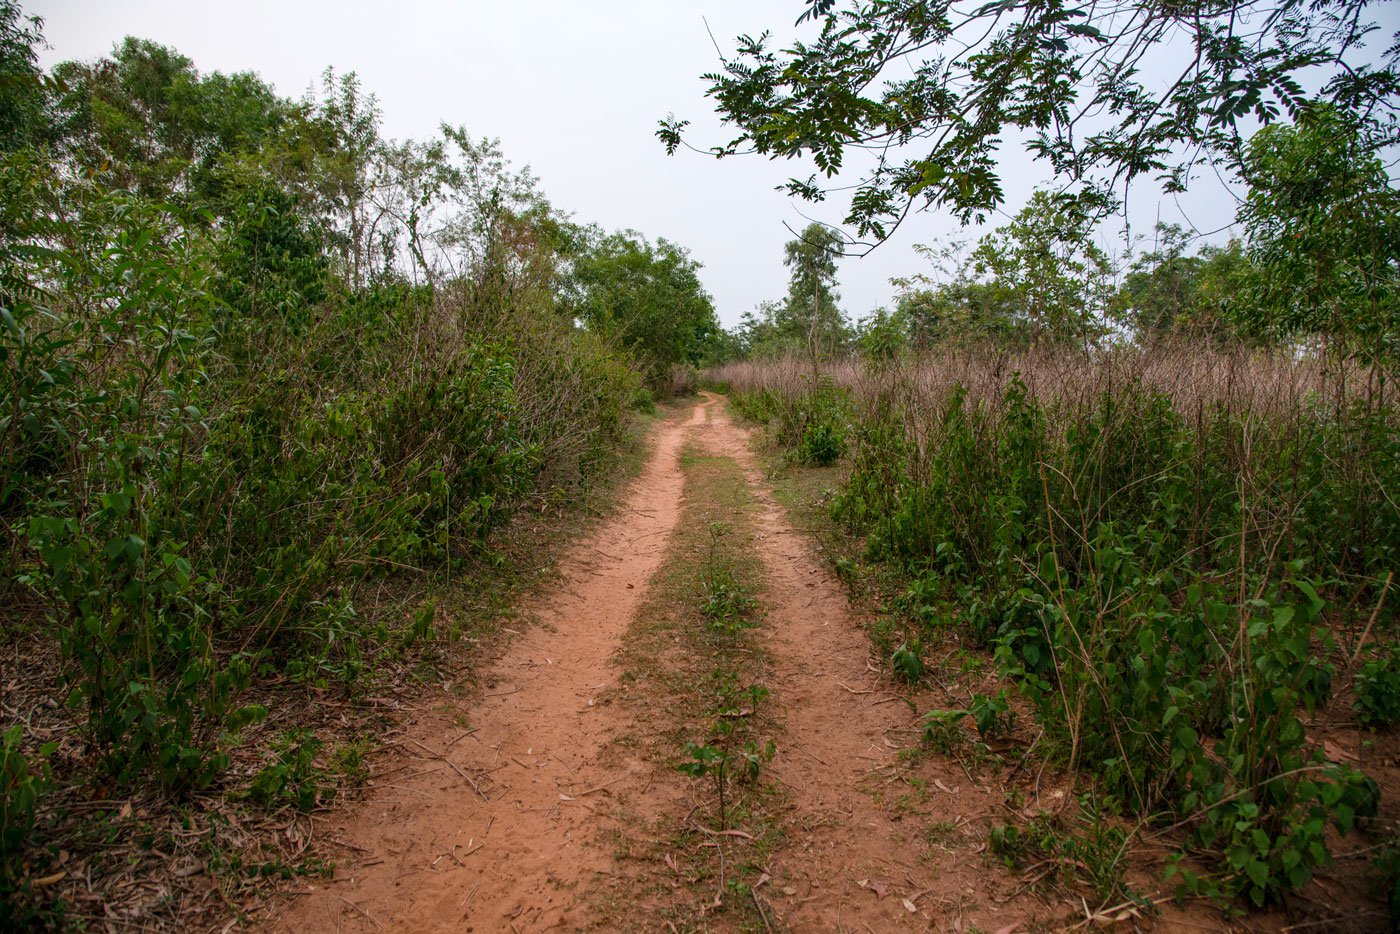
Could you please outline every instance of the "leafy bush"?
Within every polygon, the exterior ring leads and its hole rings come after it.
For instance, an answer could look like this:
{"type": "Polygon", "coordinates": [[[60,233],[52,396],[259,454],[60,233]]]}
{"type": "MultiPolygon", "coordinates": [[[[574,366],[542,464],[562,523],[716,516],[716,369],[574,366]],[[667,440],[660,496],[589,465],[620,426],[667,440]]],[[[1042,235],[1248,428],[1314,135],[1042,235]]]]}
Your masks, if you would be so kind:
{"type": "Polygon", "coordinates": [[[259,771],[247,791],[249,797],[269,807],[289,805],[300,811],[309,811],[334,794],[334,789],[322,786],[323,771],[316,766],[315,760],[324,745],[309,730],[292,730],[284,734],[275,746],[275,760],[259,771]]]}
{"type": "MultiPolygon", "coordinates": [[[[0,735],[0,896],[10,892],[24,874],[23,853],[34,829],[38,804],[47,787],[49,775],[46,759],[58,748],[56,744],[50,743],[42,745],[33,756],[26,756],[22,749],[23,729],[22,724],[15,724],[0,735]]],[[[6,913],[0,909],[0,920],[6,920],[6,913]]]]}
{"type": "Polygon", "coordinates": [[[770,389],[734,392],[731,397],[734,407],[742,416],[758,423],[772,425],[779,443],[789,450],[791,456],[796,462],[811,466],[828,466],[844,456],[847,450],[847,422],[850,416],[848,394],[822,378],[814,382],[810,376],[802,376],[800,392],[789,395],[770,389]]]}
{"type": "Polygon", "coordinates": [[[1387,655],[1366,661],[1356,672],[1354,689],[1355,693],[1354,707],[1358,722],[1374,726],[1391,726],[1400,721],[1400,647],[1392,647],[1387,655]]]}
{"type": "MultiPolygon", "coordinates": [[[[1093,776],[1105,805],[1133,816],[1190,827],[1192,845],[1216,855],[1218,871],[1206,878],[1177,867],[1179,879],[1197,891],[1265,903],[1303,885],[1327,860],[1326,825],[1346,830],[1376,809],[1376,785],[1351,768],[1328,763],[1306,738],[1301,716],[1330,702],[1335,644],[1325,614],[1347,605],[1374,605],[1400,535],[1400,513],[1377,489],[1400,481],[1395,408],[1377,400],[1300,398],[1293,406],[1253,407],[1228,397],[1185,410],[1165,391],[1092,373],[1037,393],[1016,374],[987,380],[975,394],[956,383],[931,393],[908,372],[886,366],[852,397],[852,475],[833,504],[833,514],[865,537],[868,555],[897,564],[910,578],[909,590],[895,602],[914,639],[932,641],[951,627],[990,651],[1033,709],[1050,756],[1093,776]]],[[[1358,706],[1364,716],[1389,717],[1394,661],[1371,662],[1357,680],[1358,706]]],[[[795,458],[803,436],[783,429],[783,413],[821,410],[821,387],[787,385],[809,398],[783,398],[776,383],[762,402],[795,458]]],[[[1004,694],[978,698],[971,712],[985,737],[1006,729],[1010,707],[1004,694]]],[[[897,676],[908,677],[908,646],[891,658],[897,676]]],[[[939,742],[949,739],[945,721],[929,722],[939,742]]]]}
{"type": "Polygon", "coordinates": [[[6,531],[0,598],[23,592],[46,607],[62,649],[69,695],[106,778],[128,787],[153,779],[174,792],[208,787],[228,764],[227,746],[251,713],[236,703],[257,672],[281,670],[296,680],[354,688],[387,645],[373,637],[356,605],[363,585],[403,569],[425,571],[488,557],[490,537],[527,501],[560,495],[597,476],[629,434],[628,411],[641,380],[630,363],[556,313],[555,256],[542,244],[508,290],[487,289],[492,277],[426,289],[391,280],[353,290],[335,276],[323,241],[326,231],[296,189],[256,168],[230,160],[215,208],[227,222],[210,229],[200,212],[158,203],[69,174],[41,154],[23,150],[0,159],[5,241],[0,247],[0,393],[0,518],[6,531]]]}

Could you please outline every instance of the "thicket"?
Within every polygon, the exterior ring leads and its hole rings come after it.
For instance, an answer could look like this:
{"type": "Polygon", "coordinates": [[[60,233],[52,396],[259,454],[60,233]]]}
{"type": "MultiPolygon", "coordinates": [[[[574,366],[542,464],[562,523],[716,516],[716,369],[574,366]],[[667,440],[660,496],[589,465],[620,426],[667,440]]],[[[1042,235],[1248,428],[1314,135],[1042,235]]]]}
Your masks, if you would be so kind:
{"type": "MultiPolygon", "coordinates": [[[[254,681],[285,680],[355,692],[369,684],[376,659],[450,633],[430,609],[374,607],[383,582],[408,573],[449,581],[454,564],[491,564],[493,534],[525,507],[558,507],[606,473],[632,435],[631,410],[648,403],[644,377],[659,370],[646,352],[675,356],[667,337],[635,356],[607,327],[578,325],[576,304],[606,290],[607,270],[581,280],[590,242],[542,197],[529,173],[512,171],[497,146],[450,127],[428,142],[382,140],[376,106],[351,77],[328,73],[321,91],[298,102],[279,97],[254,75],[203,75],[174,50],[130,38],[99,63],[65,63],[46,75],[34,64],[40,24],[0,3],[4,71],[0,206],[0,627],[7,639],[56,640],[72,730],[43,745],[7,704],[0,782],[0,923],[20,923],[44,895],[31,887],[58,852],[45,795],[55,787],[160,788],[169,798],[220,785],[239,731],[269,712],[246,701],[254,681]]],[[[714,314],[686,260],[698,329],[714,314]]]]}
{"type": "MultiPolygon", "coordinates": [[[[709,372],[747,414],[768,422],[795,459],[816,464],[829,436],[850,447],[851,471],[832,508],[910,582],[900,605],[921,630],[892,659],[905,678],[920,671],[915,648],[951,631],[988,648],[1037,714],[1043,748],[1070,770],[1093,777],[1086,814],[1120,813],[1157,828],[1190,829],[1187,849],[1216,859],[1207,874],[1174,867],[1189,888],[1263,903],[1304,884],[1327,858],[1327,822],[1345,829],[1376,808],[1376,785],[1350,767],[1325,761],[1301,719],[1330,701],[1339,672],[1367,653],[1335,641],[1366,626],[1382,648],[1354,674],[1360,720],[1392,721],[1396,663],[1392,582],[1397,548],[1395,379],[1400,328],[1400,202],[1389,160],[1395,142],[1400,46],[1366,46],[1388,32],[1359,0],[1302,7],[1289,3],[987,4],[965,15],[949,0],[907,3],[810,0],[800,5],[801,41],[743,34],[706,82],[718,116],[736,132],[710,154],[812,160],[813,174],[785,185],[796,199],[845,202],[843,253],[865,254],[920,210],[945,210],[966,224],[982,224],[1006,202],[1000,153],[1014,139],[1054,177],[1015,216],[965,250],[952,243],[925,251],[945,268],[905,279],[897,307],[870,315],[854,341],[861,360],[798,355],[764,366],[752,340],[776,315],[749,318],[734,343],[751,358],[709,372]],[[1122,207],[1121,193],[1138,177],[1154,177],[1167,193],[1184,191],[1204,165],[1244,188],[1238,241],[1189,252],[1194,236],[1159,225],[1150,248],[1117,269],[1094,236],[1096,221],[1122,207]],[[1158,44],[1187,51],[1178,80],[1153,83],[1137,65],[1158,44]]],[[[684,145],[688,121],[670,116],[656,132],[669,153],[684,145]]],[[[992,840],[1004,853],[1043,838],[1042,827],[992,840]]]]}
{"type": "MultiPolygon", "coordinates": [[[[1377,809],[1378,788],[1357,769],[1329,761],[1307,733],[1304,717],[1326,706],[1358,645],[1347,643],[1374,616],[1371,633],[1382,646],[1395,644],[1395,618],[1384,599],[1400,538],[1400,415],[1378,392],[1341,394],[1307,362],[1258,355],[1159,350],[1083,355],[1067,352],[836,369],[839,388],[814,386],[798,366],[782,380],[764,368],[737,364],[724,373],[742,408],[792,426],[791,416],[823,409],[833,391],[847,398],[851,473],[832,506],[834,515],[865,537],[868,555],[904,569],[909,589],[899,602],[927,646],[953,633],[990,651],[1036,713],[1042,751],[1071,771],[1091,775],[1100,807],[1159,828],[1190,828],[1186,851],[1212,855],[1213,872],[1175,868],[1193,890],[1266,902],[1300,886],[1328,859],[1327,824],[1346,830],[1377,809]]],[[[1390,653],[1367,664],[1357,697],[1363,718],[1393,719],[1390,653]]]]}
{"type": "Polygon", "coordinates": [[[1083,215],[1044,193],[972,249],[926,250],[943,268],[941,277],[909,276],[898,307],[865,321],[856,343],[860,357],[737,362],[709,371],[744,414],[769,424],[794,461],[822,465],[849,451],[851,470],[831,508],[865,542],[868,556],[899,568],[909,588],[896,604],[914,628],[892,658],[897,673],[917,678],[920,649],[953,634],[992,653],[1045,730],[1037,746],[1071,773],[1091,776],[1092,813],[1125,816],[1145,826],[1190,831],[1182,853],[1209,856],[1211,871],[1183,859],[1171,868],[1189,890],[1262,904],[1303,886],[1328,859],[1328,824],[1345,831],[1377,811],[1378,786],[1348,764],[1329,762],[1304,725],[1345,681],[1361,724],[1393,725],[1399,712],[1393,581],[1400,539],[1400,412],[1395,403],[1397,284],[1396,192],[1360,125],[1330,106],[1302,108],[1293,124],[1260,130],[1244,149],[1243,239],[1190,256],[1182,230],[1159,227],[1156,244],[1116,274],[1083,215]]]}

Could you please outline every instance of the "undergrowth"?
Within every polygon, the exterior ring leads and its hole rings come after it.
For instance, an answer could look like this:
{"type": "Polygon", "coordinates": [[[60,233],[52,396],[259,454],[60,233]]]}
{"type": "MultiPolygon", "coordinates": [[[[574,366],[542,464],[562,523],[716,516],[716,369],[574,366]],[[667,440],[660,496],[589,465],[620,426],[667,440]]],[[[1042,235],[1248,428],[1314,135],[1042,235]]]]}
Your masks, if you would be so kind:
{"type": "MultiPolygon", "coordinates": [[[[1003,359],[967,383],[905,363],[846,373],[843,390],[780,371],[728,385],[741,412],[772,425],[779,441],[798,459],[800,412],[822,411],[833,391],[847,395],[850,476],[831,504],[832,515],[865,540],[867,557],[897,570],[907,591],[892,607],[911,627],[889,656],[895,675],[914,681],[922,675],[921,647],[951,636],[989,651],[1044,731],[1038,750],[1071,774],[1083,775],[1093,795],[1091,833],[1064,827],[1064,846],[1122,849],[1095,837],[1119,819],[1186,835],[1166,874],[1186,892],[1264,905],[1301,888],[1330,860],[1329,824],[1344,834],[1377,813],[1379,786],[1350,764],[1331,762],[1307,733],[1306,719],[1333,701],[1334,686],[1358,645],[1350,640],[1365,626],[1382,650],[1361,664],[1354,693],[1361,720],[1380,725],[1395,720],[1395,615],[1383,597],[1400,541],[1400,426],[1384,387],[1274,395],[1258,392],[1233,362],[1230,384],[1173,382],[1169,369],[1145,352],[1141,360],[1068,361],[1051,373],[1042,360],[1027,380],[1003,359]]],[[[980,710],[937,711],[926,720],[929,743],[960,742],[955,723],[968,715],[992,730],[1004,705],[984,696],[980,710]]],[[[998,847],[1012,854],[1047,838],[1033,827],[1002,831],[998,847]]],[[[1104,899],[1125,895],[1097,871],[1089,881],[1104,899]]],[[[1266,362],[1258,372],[1299,385],[1283,365],[1266,362]]]]}
{"type": "MultiPolygon", "coordinates": [[[[101,186],[30,149],[0,156],[0,400],[0,632],[57,641],[59,700],[69,711],[57,744],[18,725],[6,727],[0,786],[0,902],[61,918],[61,896],[34,888],[64,847],[51,791],[81,785],[111,796],[142,791],[175,803],[208,791],[247,792],[250,801],[308,809],[324,799],[309,763],[318,756],[312,738],[290,742],[248,788],[227,787],[231,751],[268,710],[247,700],[258,687],[287,682],[356,698],[374,683],[376,669],[461,633],[450,616],[421,605],[381,606],[386,596],[446,587],[472,569],[505,566],[496,536],[521,513],[558,510],[605,477],[630,439],[641,385],[635,365],[558,311],[558,254],[545,235],[553,218],[497,211],[478,233],[470,271],[430,288],[391,276],[355,286],[338,273],[324,244],[325,224],[265,176],[229,176],[221,223],[211,228],[199,210],[101,186]]],[[[483,178],[504,169],[483,163],[483,178]]]]}

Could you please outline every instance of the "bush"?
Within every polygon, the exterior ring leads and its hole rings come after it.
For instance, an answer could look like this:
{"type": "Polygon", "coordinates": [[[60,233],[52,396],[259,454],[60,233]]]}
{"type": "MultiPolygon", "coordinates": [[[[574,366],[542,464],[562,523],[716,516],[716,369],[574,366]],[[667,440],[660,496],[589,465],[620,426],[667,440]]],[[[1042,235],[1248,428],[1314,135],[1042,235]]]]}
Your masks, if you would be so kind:
{"type": "Polygon", "coordinates": [[[785,398],[770,390],[737,393],[731,396],[735,409],[744,417],[759,423],[772,425],[779,443],[789,450],[791,457],[800,464],[811,466],[828,466],[841,458],[847,451],[846,435],[849,406],[846,392],[819,381],[815,386],[804,386],[804,391],[792,398],[785,398]]]}
{"type": "Polygon", "coordinates": [[[334,794],[334,790],[320,785],[324,772],[314,763],[324,744],[307,730],[293,730],[285,733],[276,744],[274,761],[267,765],[257,773],[247,792],[247,796],[269,807],[289,805],[300,811],[310,811],[334,794]]]}
{"type": "MultiPolygon", "coordinates": [[[[865,538],[868,555],[895,563],[910,579],[910,590],[895,603],[911,626],[910,642],[933,642],[950,626],[989,651],[1031,706],[1045,733],[1042,748],[1069,768],[1090,774],[1105,804],[1132,816],[1191,827],[1191,845],[1216,856],[1218,872],[1206,878],[1177,867],[1185,885],[1197,891],[1265,903],[1300,887],[1327,861],[1326,825],[1348,830],[1358,817],[1376,813],[1376,785],[1353,769],[1327,763],[1306,739],[1301,716],[1330,702],[1335,671],[1329,614],[1347,606],[1374,605],[1400,531],[1395,504],[1376,489],[1399,481],[1396,409],[1374,400],[1321,395],[1255,399],[1231,382],[1220,395],[1181,404],[1179,383],[1123,378],[1112,358],[1029,375],[977,372],[963,386],[910,364],[849,375],[850,391],[774,379],[751,394],[797,460],[808,439],[792,415],[849,407],[852,473],[831,507],[835,516],[865,538]]],[[[1357,708],[1375,723],[1394,716],[1396,656],[1370,663],[1357,678],[1357,708]]],[[[972,711],[985,737],[1007,728],[1005,694],[975,699],[972,711]]],[[[908,677],[908,648],[894,654],[895,673],[908,677]]],[[[1138,373],[1156,373],[1146,357],[1138,373]]]]}
{"type": "Polygon", "coordinates": [[[1355,694],[1354,707],[1358,721],[1371,726],[1388,727],[1400,722],[1400,647],[1392,647],[1389,653],[1379,658],[1369,660],[1356,672],[1354,688],[1355,694]]]}
{"type": "MultiPolygon", "coordinates": [[[[11,892],[25,874],[24,853],[35,826],[38,804],[47,787],[49,775],[46,759],[57,749],[56,743],[43,744],[33,756],[26,756],[22,748],[23,726],[16,724],[0,734],[0,896],[11,892]]],[[[0,920],[8,920],[4,910],[0,910],[0,920]]]]}
{"type": "Polygon", "coordinates": [[[0,388],[15,405],[0,417],[0,515],[9,534],[0,597],[22,587],[45,606],[62,647],[68,689],[104,776],[128,788],[152,779],[174,792],[209,787],[228,763],[227,745],[254,713],[236,702],[257,671],[283,671],[298,680],[354,686],[380,652],[399,648],[375,637],[355,605],[363,586],[404,569],[427,571],[489,555],[491,536],[527,502],[568,493],[605,471],[629,434],[629,405],[641,382],[633,366],[557,312],[552,270],[500,294],[464,280],[432,290],[391,282],[351,290],[333,278],[318,235],[291,194],[261,177],[231,178],[229,222],[213,232],[170,207],[62,177],[52,165],[20,153],[0,163],[8,237],[0,252],[4,321],[0,325],[0,388]]]}

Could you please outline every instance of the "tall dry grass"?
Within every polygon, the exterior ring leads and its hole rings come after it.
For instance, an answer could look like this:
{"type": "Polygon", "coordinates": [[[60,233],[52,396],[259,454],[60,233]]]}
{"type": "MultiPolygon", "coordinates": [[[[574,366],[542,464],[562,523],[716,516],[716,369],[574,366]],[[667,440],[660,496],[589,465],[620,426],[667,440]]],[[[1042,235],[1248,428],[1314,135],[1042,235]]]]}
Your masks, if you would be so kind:
{"type": "MultiPolygon", "coordinates": [[[[1400,551],[1400,416],[1385,375],[1291,355],[1163,344],[1086,353],[1068,349],[941,351],[887,361],[841,361],[818,367],[797,359],[732,364],[709,371],[708,380],[729,390],[741,411],[769,424],[797,462],[816,463],[812,450],[849,451],[851,467],[832,501],[832,514],[864,539],[866,558],[885,562],[909,587],[871,631],[879,652],[918,652],[950,636],[983,647],[1033,710],[1044,753],[1091,778],[1081,786],[1133,819],[1190,829],[1190,848],[1215,859],[1214,876],[1181,876],[1195,893],[1264,903],[1302,886],[1327,858],[1327,820],[1345,834],[1359,815],[1375,814],[1375,788],[1359,771],[1321,759],[1302,722],[1335,698],[1335,683],[1368,651],[1375,671],[1391,672],[1398,619],[1385,600],[1400,551]]],[[[1376,709],[1400,700],[1400,688],[1370,689],[1376,709]]],[[[1006,708],[1006,689],[983,704],[1006,708]]]]}
{"type": "Polygon", "coordinates": [[[1349,400],[1366,399],[1383,406],[1395,392],[1382,371],[1323,363],[1314,358],[1246,348],[1222,349],[1200,344],[1162,341],[1146,348],[1124,347],[1089,352],[1050,347],[1011,352],[990,348],[934,348],[895,362],[868,362],[853,358],[823,362],[815,371],[809,358],[793,356],[775,359],[732,362],[705,370],[704,381],[743,393],[769,391],[784,399],[801,395],[816,379],[850,391],[857,402],[898,389],[914,409],[924,409],[956,387],[964,388],[970,402],[994,404],[1002,395],[1009,377],[1017,375],[1034,399],[1068,404],[1077,409],[1134,384],[1165,393],[1180,412],[1220,404],[1240,413],[1281,414],[1309,404],[1335,408],[1349,400]]]}

